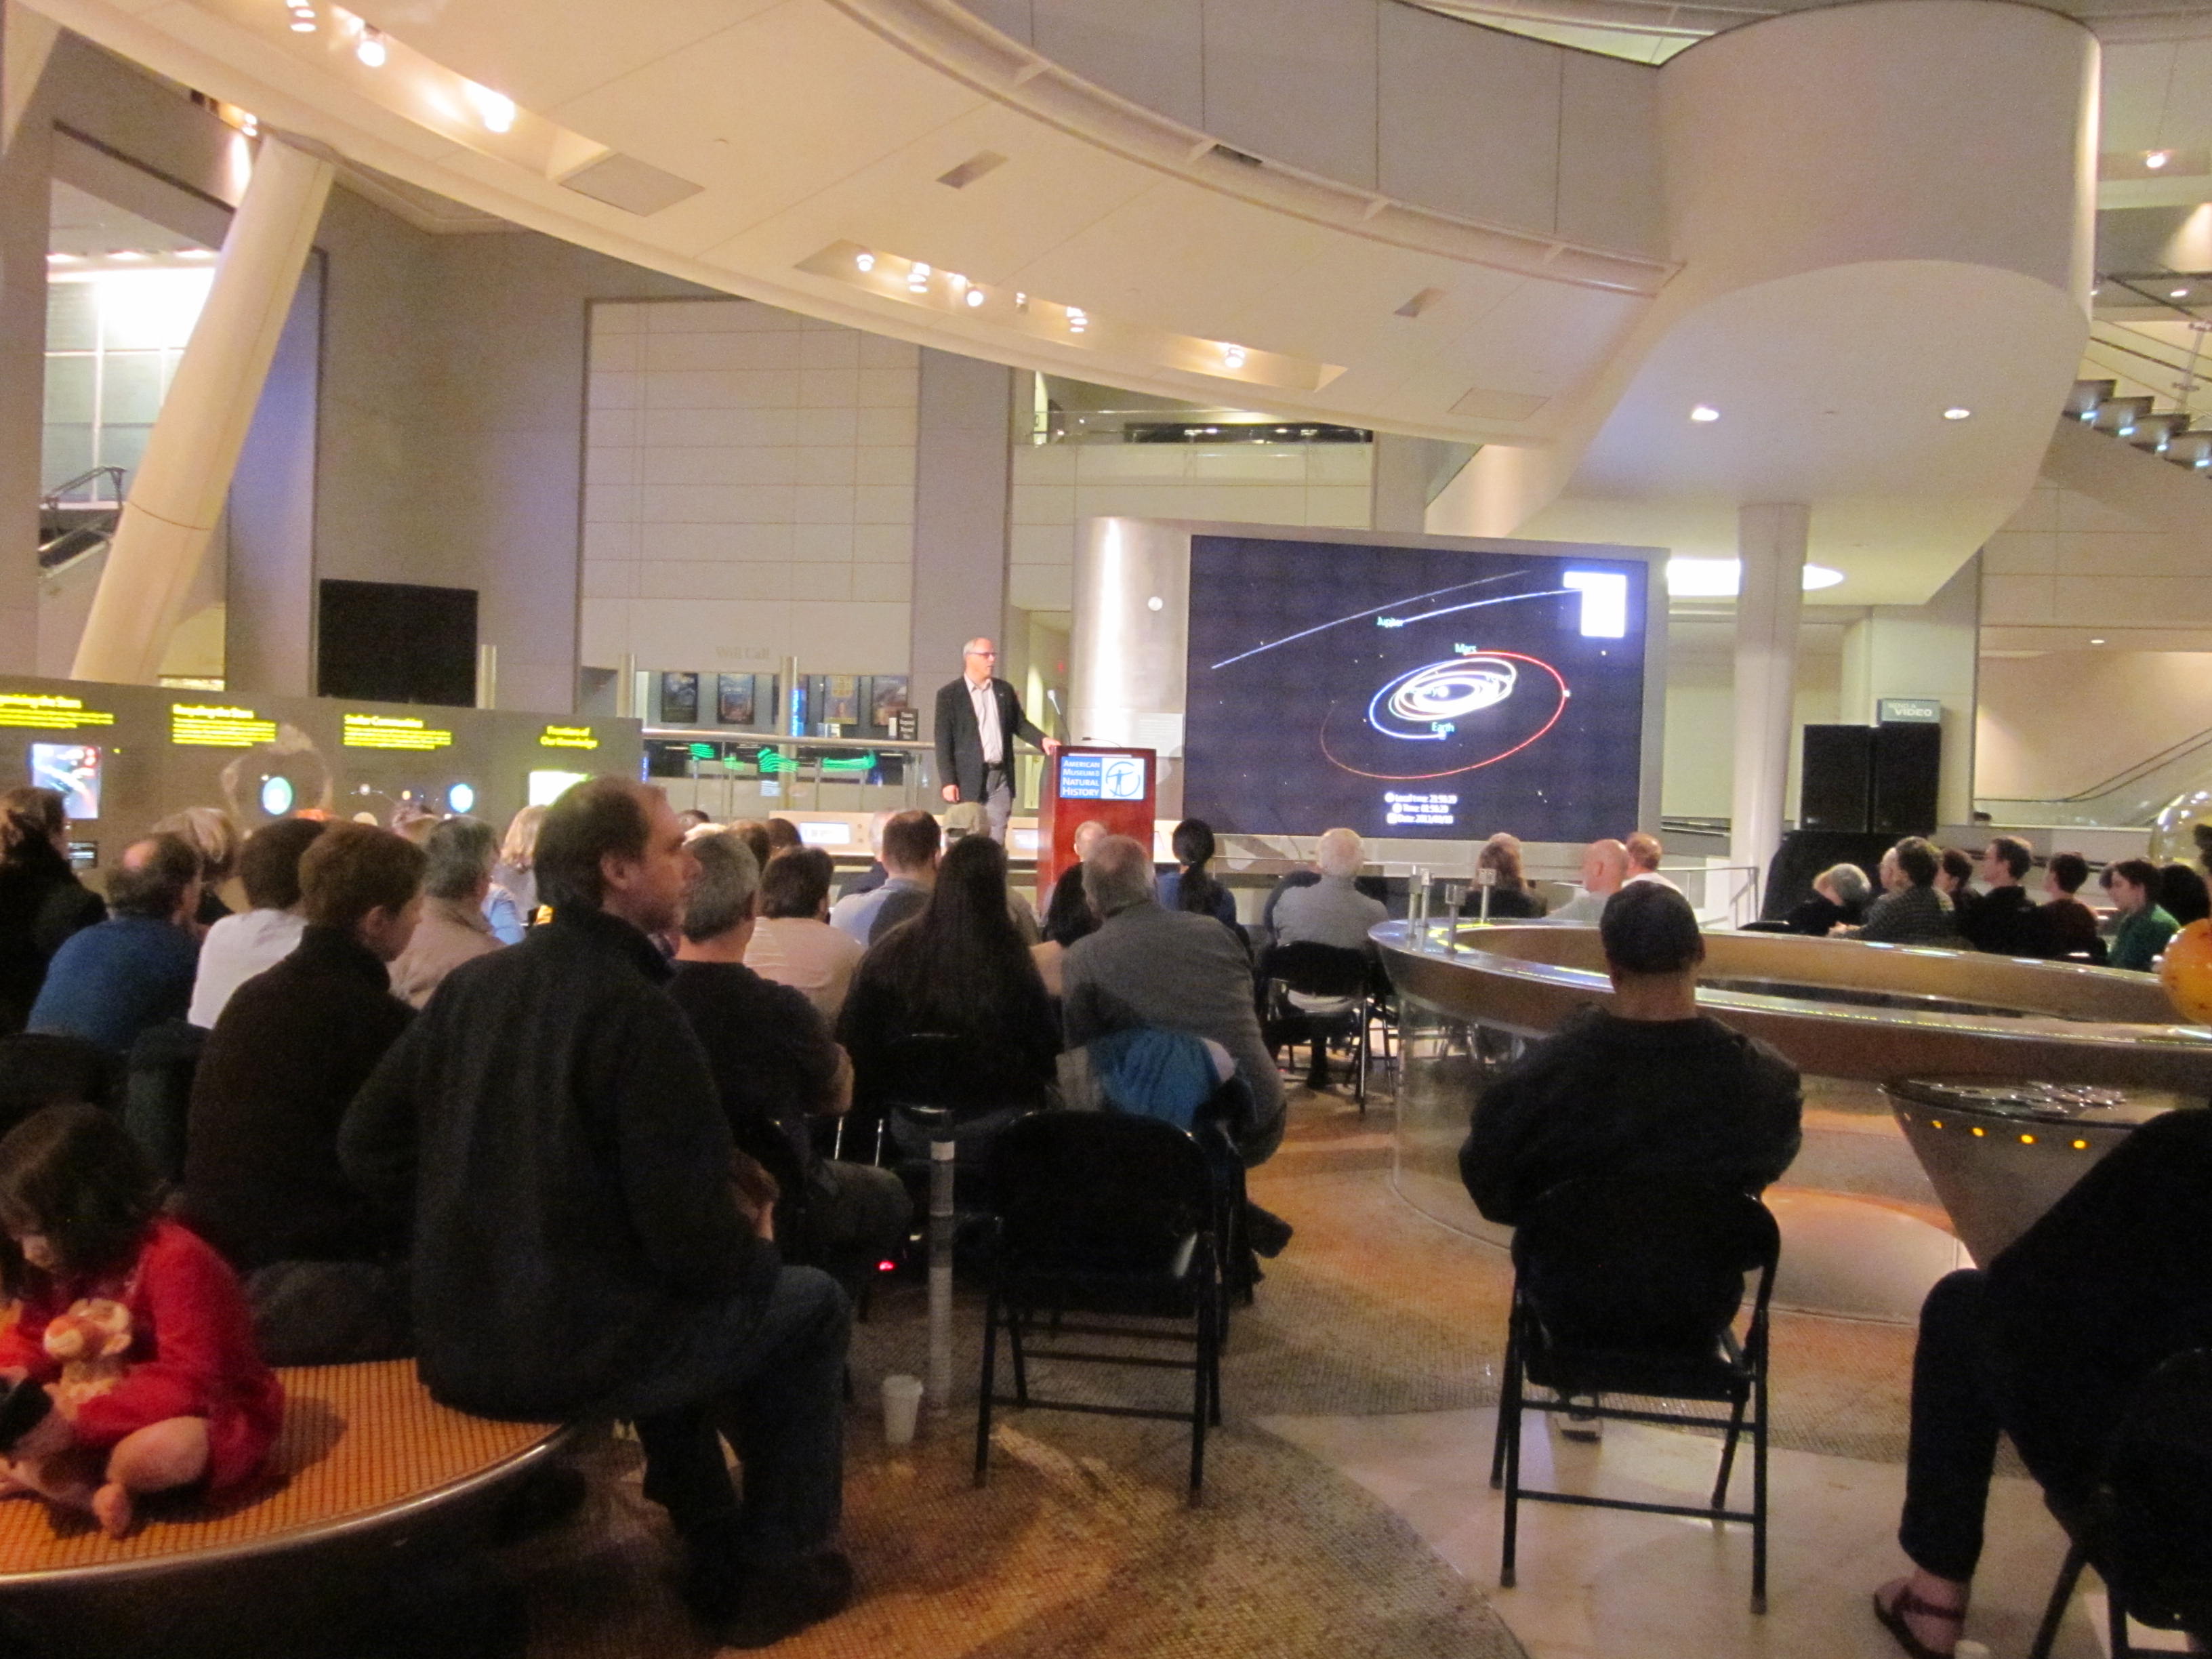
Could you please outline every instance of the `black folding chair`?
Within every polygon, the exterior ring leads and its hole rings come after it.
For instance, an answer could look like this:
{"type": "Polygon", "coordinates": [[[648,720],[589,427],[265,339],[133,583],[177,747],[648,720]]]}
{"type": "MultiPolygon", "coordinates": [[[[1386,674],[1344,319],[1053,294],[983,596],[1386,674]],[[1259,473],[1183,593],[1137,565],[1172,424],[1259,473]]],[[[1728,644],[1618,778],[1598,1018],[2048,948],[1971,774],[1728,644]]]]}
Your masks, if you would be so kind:
{"type": "Polygon", "coordinates": [[[1371,1020],[1375,958],[1369,950],[1302,941],[1269,945],[1261,955],[1257,973],[1262,987],[1262,1023],[1271,1047],[1294,1045],[1302,1033],[1318,1068],[1330,1032],[1345,1032],[1353,1042],[1355,1098],[1363,1115],[1365,1111],[1369,1030],[1371,1020]],[[1346,1001],[1350,1006],[1340,1012],[1301,1010],[1290,1000],[1292,994],[1346,1001]]]}
{"type": "Polygon", "coordinates": [[[1189,1500],[1200,1501],[1207,1428],[1220,1422],[1219,1339],[1220,1285],[1212,1194],[1204,1153],[1190,1135],[1161,1121],[1110,1113],[1053,1111],[1031,1115],[1009,1127],[997,1140],[990,1166],[997,1229],[987,1310],[977,1424],[975,1478],[980,1486],[987,1479],[994,1407],[1005,1405],[1190,1423],[1189,1500]],[[1036,1359],[1191,1371],[1194,1394],[1188,1411],[1037,1397],[1030,1389],[1029,1364],[1036,1359]],[[1042,1316],[1049,1318],[1049,1340],[1072,1336],[1190,1345],[1192,1358],[1033,1346],[1031,1328],[1042,1316]],[[1015,1382],[1012,1397],[995,1393],[999,1334],[1004,1328],[1015,1382]],[[1160,1322],[1189,1322],[1192,1329],[1159,1329],[1160,1322]],[[1066,1319],[1069,1312],[1091,1316],[1085,1323],[1066,1319]]]}
{"type": "Polygon", "coordinates": [[[1775,1219],[1755,1197],[1700,1178],[1639,1176],[1571,1181],[1543,1194],[1516,1232],[1513,1252],[1516,1268],[1491,1482],[1505,1492],[1500,1585],[1515,1584],[1518,1502],[1528,1500],[1751,1523],[1753,1536],[1752,1611],[1765,1612],[1768,1432],[1768,1307],[1780,1245],[1775,1219]],[[1599,1418],[1726,1430],[1710,1505],[1668,1504],[1524,1488],[1520,1480],[1520,1439],[1524,1411],[1565,1412],[1599,1418]],[[1717,1401],[1731,1407],[1727,1419],[1607,1406],[1605,1395],[1626,1395],[1668,1401],[1717,1401]],[[1747,1427],[1753,1440],[1753,1504],[1747,1512],[1724,1507],[1739,1440],[1747,1427]],[[1734,1328],[1747,1272],[1759,1274],[1748,1327],[1740,1340],[1734,1328]],[[1528,1383],[1553,1391],[1553,1401],[1527,1399],[1528,1383]]]}
{"type": "Polygon", "coordinates": [[[2047,1659],[2084,1566],[2094,1566],[2106,1586],[2109,1653],[2117,1659],[2137,1653],[2126,1635],[2129,1618],[2150,1628],[2185,1631],[2200,1641],[2212,1641],[2212,1348],[2176,1354],[2154,1370],[2130,1403],[2106,1455],[2104,1478],[2090,1503],[2077,1510],[2053,1501],[2050,1505],[2071,1541],[2032,1648],[2030,1659],[2047,1659]]]}

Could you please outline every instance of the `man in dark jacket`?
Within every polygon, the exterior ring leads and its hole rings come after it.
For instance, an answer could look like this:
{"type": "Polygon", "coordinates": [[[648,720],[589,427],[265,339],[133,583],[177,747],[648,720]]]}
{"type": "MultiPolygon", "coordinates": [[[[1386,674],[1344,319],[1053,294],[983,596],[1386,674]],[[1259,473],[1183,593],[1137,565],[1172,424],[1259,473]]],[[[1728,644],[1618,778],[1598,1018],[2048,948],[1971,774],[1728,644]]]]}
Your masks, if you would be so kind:
{"type": "Polygon", "coordinates": [[[517,945],[462,964],[389,1054],[353,1104],[339,1139],[343,1164],[366,1192],[408,1203],[414,1221],[413,1301],[422,1376],[441,1402],[484,1416],[516,1419],[633,1419],[647,1457],[647,1491],[665,1505],[690,1551],[690,1594],[726,1644],[763,1646],[838,1611],[851,1599],[851,1569],[830,1545],[842,1504],[842,1381],[850,1320],[845,1296],[825,1273],[780,1263],[769,1203],[740,1197],[734,1147],[704,1053],[663,987],[670,970],[647,936],[673,927],[695,865],[662,791],[605,776],[573,787],[546,813],[534,868],[553,918],[517,945]],[[738,1505],[717,1436],[730,1423],[745,1472],[738,1505]]]}
{"type": "Polygon", "coordinates": [[[963,649],[963,675],[941,687],[937,696],[934,732],[940,790],[945,802],[974,801],[986,805],[992,837],[1004,843],[1012,805],[1012,744],[1017,738],[1027,740],[1052,756],[1061,747],[1026,717],[1012,685],[994,675],[997,655],[994,641],[981,637],[969,641],[963,649]]]}
{"type": "Polygon", "coordinates": [[[1463,1181],[1483,1215],[1495,1223],[1516,1224],[1542,1194],[1571,1178],[1640,1174],[1705,1175],[1755,1193],[1779,1176],[1800,1148],[1802,1096],[1797,1071],[1771,1048],[1697,1012],[1695,973],[1705,953],[1694,915],[1682,895],[1657,883],[1635,881],[1609,898],[1599,927],[1614,992],[1609,1004],[1583,1011],[1517,1060],[1483,1092],[1459,1158],[1463,1181]]]}
{"type": "Polygon", "coordinates": [[[389,1358],[412,1351],[404,1297],[403,1218],[365,1197],[338,1166],[338,1128],[355,1095],[409,1024],[411,1011],[390,991],[386,964],[405,950],[420,912],[424,853],[399,836],[372,826],[341,822],[315,838],[298,863],[304,930],[296,950],[233,992],[207,1041],[194,1078],[185,1140],[185,1206],[187,1218],[245,1276],[264,1356],[278,1364],[335,1364],[389,1358]]]}
{"type": "Polygon", "coordinates": [[[2010,836],[1992,837],[1979,857],[1978,870],[1987,890],[1958,917],[1957,927],[1962,936],[1978,951],[2007,956],[2027,957],[2042,955],[2043,937],[2036,904],[2021,883],[2034,860],[2028,843],[2010,836]]]}

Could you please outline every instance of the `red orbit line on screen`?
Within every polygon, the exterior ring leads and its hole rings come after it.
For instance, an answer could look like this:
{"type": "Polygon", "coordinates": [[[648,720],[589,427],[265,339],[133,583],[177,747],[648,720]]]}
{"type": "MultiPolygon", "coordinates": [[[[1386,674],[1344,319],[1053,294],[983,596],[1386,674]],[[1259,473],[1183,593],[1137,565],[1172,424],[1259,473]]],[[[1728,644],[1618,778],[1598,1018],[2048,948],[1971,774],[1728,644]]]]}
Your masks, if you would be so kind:
{"type": "MultiPolygon", "coordinates": [[[[1504,651],[1486,651],[1479,654],[1527,663],[1549,674],[1559,688],[1559,702],[1549,719],[1536,732],[1513,746],[1481,761],[1432,772],[1412,774],[1389,774],[1369,771],[1340,760],[1329,748],[1326,718],[1317,740],[1326,759],[1347,774],[1383,781],[1429,781],[1474,771],[1495,764],[1529,747],[1547,735],[1562,718],[1571,693],[1563,676],[1551,664],[1524,653],[1504,651]]],[[[1333,718],[1339,704],[1332,703],[1328,718],[1333,718]]]]}

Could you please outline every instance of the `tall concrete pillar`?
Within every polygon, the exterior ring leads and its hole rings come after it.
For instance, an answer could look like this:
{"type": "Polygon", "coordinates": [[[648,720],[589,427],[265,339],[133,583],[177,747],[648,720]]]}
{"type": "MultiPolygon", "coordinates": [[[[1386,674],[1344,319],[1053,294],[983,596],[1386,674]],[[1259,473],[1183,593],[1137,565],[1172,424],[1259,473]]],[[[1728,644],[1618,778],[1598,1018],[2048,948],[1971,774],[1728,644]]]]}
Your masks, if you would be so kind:
{"type": "Polygon", "coordinates": [[[263,141],[248,185],[224,242],[208,296],[139,465],[75,659],[74,678],[152,684],[218,523],[333,177],[331,164],[271,138],[263,141]]]}
{"type": "MultiPolygon", "coordinates": [[[[1006,605],[1011,472],[1010,414],[1013,372],[1000,365],[925,348],[920,356],[910,624],[911,694],[922,717],[924,738],[933,737],[934,690],[962,672],[962,645],[979,635],[999,639],[1002,653],[1023,648],[1007,641],[1006,605]]],[[[1009,656],[1000,663],[1001,672],[1020,666],[1009,656]]]]}
{"type": "Polygon", "coordinates": [[[1730,862],[1756,866],[1762,878],[1781,836],[1793,717],[1803,572],[1808,539],[1809,508],[1802,504],[1754,504],[1739,507],[1739,556],[1742,565],[1737,605],[1734,687],[1735,734],[1730,862]]]}

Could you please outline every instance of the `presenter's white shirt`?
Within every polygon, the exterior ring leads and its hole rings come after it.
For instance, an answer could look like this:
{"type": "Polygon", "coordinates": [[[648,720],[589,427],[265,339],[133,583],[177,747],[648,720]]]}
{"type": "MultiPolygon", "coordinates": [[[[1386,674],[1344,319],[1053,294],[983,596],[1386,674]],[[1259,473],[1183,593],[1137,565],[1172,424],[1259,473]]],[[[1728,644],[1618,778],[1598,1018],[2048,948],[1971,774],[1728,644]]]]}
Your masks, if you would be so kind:
{"type": "Polygon", "coordinates": [[[994,681],[988,678],[980,685],[971,680],[967,683],[977,721],[983,758],[987,765],[1003,765],[1005,759],[1005,746],[994,681]]]}

